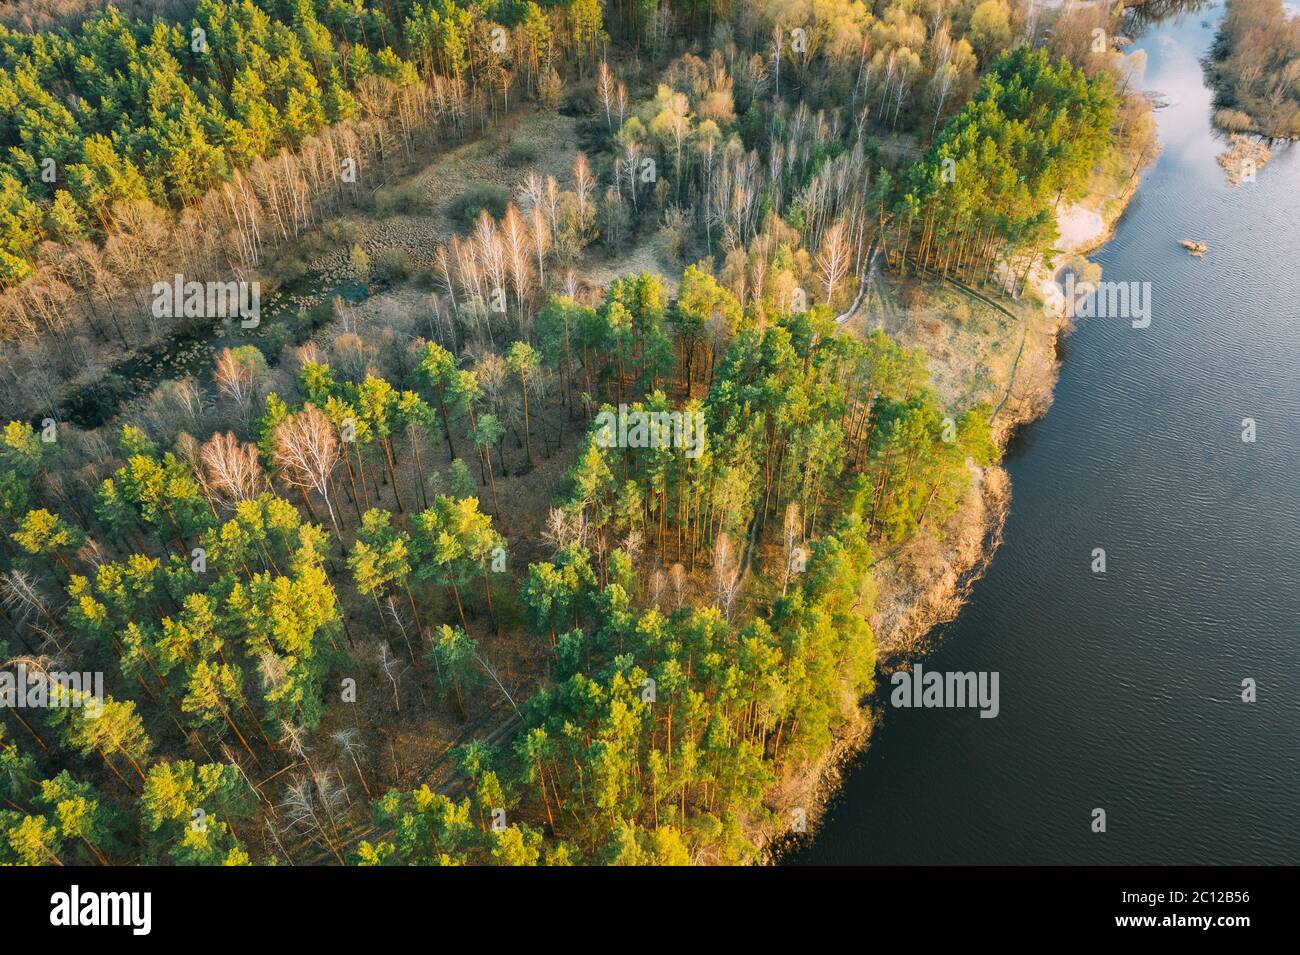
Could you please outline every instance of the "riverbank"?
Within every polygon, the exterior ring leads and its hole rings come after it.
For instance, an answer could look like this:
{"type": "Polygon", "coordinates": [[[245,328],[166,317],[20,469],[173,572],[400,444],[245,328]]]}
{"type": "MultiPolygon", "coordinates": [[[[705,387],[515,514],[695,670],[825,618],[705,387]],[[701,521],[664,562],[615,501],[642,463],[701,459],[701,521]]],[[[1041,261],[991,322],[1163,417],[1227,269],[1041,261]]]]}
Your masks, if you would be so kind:
{"type": "MultiPolygon", "coordinates": [[[[955,618],[1000,545],[1011,498],[1011,478],[1003,466],[972,467],[973,479],[956,513],[940,528],[912,539],[880,556],[874,566],[875,604],[868,620],[877,639],[877,694],[859,704],[825,756],[774,788],[777,816],[791,820],[783,830],[764,834],[762,860],[774,865],[799,848],[816,832],[832,797],[840,790],[845,771],[864,756],[884,710],[883,693],[891,673],[909,667],[929,653],[936,629],[955,618]]],[[[891,310],[888,290],[882,293],[879,325],[908,347],[925,347],[936,387],[948,404],[987,397],[1004,388],[994,436],[1004,454],[1020,429],[1042,417],[1051,405],[1060,363],[1058,342],[1073,329],[1055,275],[1039,263],[1027,288],[1038,290],[1001,304],[1019,315],[1024,330],[1014,360],[1000,369],[972,359],[972,354],[1008,349],[1014,337],[986,316],[981,348],[948,335],[926,345],[920,337],[935,339],[933,309],[891,310]],[[982,388],[975,382],[980,366],[990,372],[982,388]]],[[[1117,174],[1124,163],[1103,162],[1083,199],[1058,211],[1058,252],[1075,258],[1091,254],[1109,241],[1140,185],[1141,173],[1127,177],[1117,174]]],[[[930,279],[923,283],[953,324],[968,331],[973,317],[953,304],[952,286],[930,279]]],[[[878,325],[863,315],[853,328],[859,335],[878,325]]],[[[993,310],[972,296],[967,295],[968,309],[993,310]]],[[[881,280],[906,287],[913,279],[881,280]]]]}
{"type": "Polygon", "coordinates": [[[1294,64],[1300,53],[1300,16],[1295,6],[1279,0],[1228,0],[1215,41],[1203,63],[1210,84],[1215,93],[1214,125],[1226,134],[1251,134],[1263,140],[1300,140],[1300,90],[1296,89],[1293,78],[1294,64]]]}
{"type": "Polygon", "coordinates": [[[1293,318],[1300,153],[1283,147],[1252,185],[1232,189],[1215,159],[1223,143],[1211,125],[1214,103],[1200,64],[1216,32],[1219,10],[1168,18],[1141,31],[1136,47],[1149,57],[1142,86],[1168,94],[1157,115],[1162,151],[1106,246],[1090,258],[1112,282],[1151,283],[1152,321],[1146,329],[1121,320],[1082,321],[1060,345],[1063,360],[1048,415],[1019,433],[1004,464],[1016,486],[1002,546],[924,664],[927,670],[1000,673],[1000,717],[984,721],[968,710],[893,710],[874,734],[866,757],[851,766],[810,844],[784,861],[811,865],[1283,865],[1300,851],[1300,831],[1290,810],[1300,773],[1290,742],[1298,731],[1295,707],[1243,705],[1239,681],[1247,676],[1273,688],[1274,703],[1294,699],[1300,680],[1291,646],[1300,590],[1278,584],[1291,578],[1300,516],[1293,477],[1300,455],[1294,357],[1299,333],[1293,318]],[[1259,412],[1268,440],[1244,444],[1239,419],[1259,412]],[[1202,238],[1213,250],[1203,261],[1189,257],[1177,239],[1202,238]],[[1093,807],[1105,807],[1111,832],[1099,835],[1090,826],[1093,807]],[[1096,547],[1107,553],[1107,573],[1093,573],[1096,547]]]}

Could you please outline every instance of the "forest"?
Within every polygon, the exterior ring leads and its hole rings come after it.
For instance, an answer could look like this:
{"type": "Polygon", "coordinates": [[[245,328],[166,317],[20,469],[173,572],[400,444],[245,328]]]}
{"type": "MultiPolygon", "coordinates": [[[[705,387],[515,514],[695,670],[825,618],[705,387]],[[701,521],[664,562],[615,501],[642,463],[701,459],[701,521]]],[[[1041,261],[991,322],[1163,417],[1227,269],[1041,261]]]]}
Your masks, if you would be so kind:
{"type": "Polygon", "coordinates": [[[1300,15],[1288,14],[1280,0],[1229,0],[1210,59],[1209,69],[1216,82],[1218,94],[1215,121],[1222,128],[1233,133],[1253,133],[1273,139],[1300,139],[1300,15]]]}
{"type": "Polygon", "coordinates": [[[1137,169],[1151,149],[1150,103],[1128,89],[1141,62],[1091,43],[1103,11],[941,1],[689,3],[202,0],[171,18],[84,3],[0,30],[2,347],[9,421],[0,438],[0,656],[46,688],[47,705],[24,709],[0,682],[0,861],[18,864],[733,864],[765,860],[802,806],[788,789],[819,766],[874,692],[879,655],[872,621],[878,560],[921,538],[938,541],[1001,450],[992,404],[944,396],[926,352],[852,323],[880,268],[919,285],[952,279],[1015,307],[1035,265],[1053,257],[1057,206],[1084,197],[1099,166],[1137,169]],[[328,293],[254,336],[219,340],[202,372],[152,381],[134,398],[102,391],[101,424],[68,420],[65,398],[121,361],[214,322],[213,315],[157,314],[148,290],[173,275],[286,285],[328,272],[346,275],[357,301],[328,293]],[[574,133],[561,156],[514,137],[500,157],[517,189],[481,181],[431,207],[403,178],[443,155],[533,121],[574,133]],[[703,441],[689,455],[658,422],[698,415],[703,441]],[[596,422],[614,412],[652,423],[613,445],[596,422]],[[383,245],[378,222],[435,223],[414,242],[383,245]],[[103,693],[67,681],[68,673],[103,674],[103,693]]]}

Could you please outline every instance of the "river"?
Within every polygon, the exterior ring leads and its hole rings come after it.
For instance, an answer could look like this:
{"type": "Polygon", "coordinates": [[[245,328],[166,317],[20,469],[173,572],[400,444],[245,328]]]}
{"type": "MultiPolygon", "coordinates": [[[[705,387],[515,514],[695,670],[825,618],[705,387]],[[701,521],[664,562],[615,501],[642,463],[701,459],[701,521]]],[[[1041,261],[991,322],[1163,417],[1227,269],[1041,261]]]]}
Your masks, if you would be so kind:
{"type": "Polygon", "coordinates": [[[1063,366],[1051,411],[1019,434],[1006,459],[1014,490],[1003,543],[957,619],[943,629],[925,669],[999,672],[1000,714],[983,720],[974,709],[895,709],[888,706],[867,753],[849,770],[812,842],[787,861],[796,864],[1232,864],[1296,862],[1300,857],[1300,298],[1300,150],[1282,146],[1254,182],[1230,188],[1214,157],[1224,149],[1210,128],[1211,98],[1199,66],[1223,11],[1220,4],[1148,27],[1137,44],[1149,57],[1144,84],[1170,101],[1157,115],[1162,151],[1109,243],[1096,256],[1107,280],[1151,282],[1154,312],[1148,329],[1115,319],[1083,320],[1065,344],[1063,366]],[[1177,246],[1178,238],[1204,239],[1211,251],[1200,261],[1177,246]],[[1106,574],[1090,570],[1095,547],[1106,549],[1106,574]],[[1257,681],[1257,702],[1241,701],[1245,679],[1257,681]],[[1256,441],[1242,441],[1243,418],[1256,421],[1256,441]],[[1091,831],[1095,808],[1106,811],[1106,832],[1091,831]]]}

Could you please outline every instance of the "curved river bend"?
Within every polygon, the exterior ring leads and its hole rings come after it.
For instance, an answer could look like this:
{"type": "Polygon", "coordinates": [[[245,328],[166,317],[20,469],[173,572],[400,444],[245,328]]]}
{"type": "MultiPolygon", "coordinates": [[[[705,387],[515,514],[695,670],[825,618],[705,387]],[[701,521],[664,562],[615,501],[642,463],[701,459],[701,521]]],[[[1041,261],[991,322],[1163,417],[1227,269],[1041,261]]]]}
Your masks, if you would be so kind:
{"type": "Polygon", "coordinates": [[[1170,101],[1157,115],[1163,149],[1109,244],[1095,256],[1107,280],[1151,282],[1154,312],[1146,330],[1119,319],[1085,319],[1069,339],[1054,404],[1044,419],[1024,429],[1006,461],[1015,491],[1002,545],[956,621],[946,627],[925,669],[1000,672],[1000,715],[980,720],[977,710],[889,709],[865,757],[852,769],[812,843],[788,861],[798,864],[1296,863],[1300,858],[1300,304],[1300,149],[1281,147],[1254,182],[1230,188],[1215,158],[1224,146],[1210,131],[1211,99],[1199,66],[1223,9],[1216,6],[1150,27],[1138,44],[1148,55],[1145,85],[1170,101]],[[1211,249],[1201,261],[1176,245],[1180,238],[1203,238],[1211,249]],[[1242,703],[1240,685],[1247,677],[1258,682],[1258,702],[1242,703]],[[1092,548],[1106,548],[1107,573],[1090,570],[1092,548]],[[1095,807],[1107,812],[1107,832],[1090,831],[1095,807]],[[1242,442],[1242,419],[1256,420],[1257,441],[1242,442]]]}

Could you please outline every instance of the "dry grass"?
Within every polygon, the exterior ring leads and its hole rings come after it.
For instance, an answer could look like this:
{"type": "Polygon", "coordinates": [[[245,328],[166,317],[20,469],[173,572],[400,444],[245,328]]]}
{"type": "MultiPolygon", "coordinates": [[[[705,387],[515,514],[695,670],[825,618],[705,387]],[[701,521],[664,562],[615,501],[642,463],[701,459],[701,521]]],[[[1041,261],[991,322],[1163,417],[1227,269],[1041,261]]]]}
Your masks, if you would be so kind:
{"type": "MultiPolygon", "coordinates": [[[[981,402],[997,406],[1015,379],[1007,409],[1016,417],[1023,401],[1039,404],[1044,384],[1049,392],[1054,379],[1056,318],[1047,314],[1036,297],[1028,296],[1017,302],[997,298],[1020,318],[1018,322],[946,283],[884,274],[877,278],[870,299],[844,326],[861,337],[881,328],[904,347],[921,349],[929,357],[933,383],[942,403],[956,413],[981,402]],[[1024,352],[1017,362],[1023,340],[1024,352]]],[[[985,293],[996,299],[997,292],[985,293]]]]}
{"type": "MultiPolygon", "coordinates": [[[[436,155],[428,165],[413,174],[386,183],[380,192],[403,199],[392,212],[384,212],[382,199],[374,213],[349,218],[348,222],[357,232],[357,241],[373,260],[386,248],[405,249],[415,269],[430,269],[435,249],[465,227],[453,216],[453,202],[470,189],[497,187],[516,198],[528,171],[555,177],[562,186],[568,186],[577,149],[576,119],[540,110],[517,111],[472,140],[436,155]],[[508,161],[511,148],[518,143],[527,143],[536,151],[536,159],[525,165],[513,165],[508,161]]],[[[325,275],[334,275],[346,270],[350,246],[339,246],[318,257],[312,268],[325,275]]]]}
{"type": "Polygon", "coordinates": [[[680,284],[681,269],[665,268],[658,250],[659,240],[653,233],[641,238],[636,244],[624,249],[617,250],[613,255],[601,259],[592,254],[577,272],[581,286],[593,290],[605,288],[616,279],[625,275],[644,272],[661,274],[668,296],[674,296],[680,284]]]}

